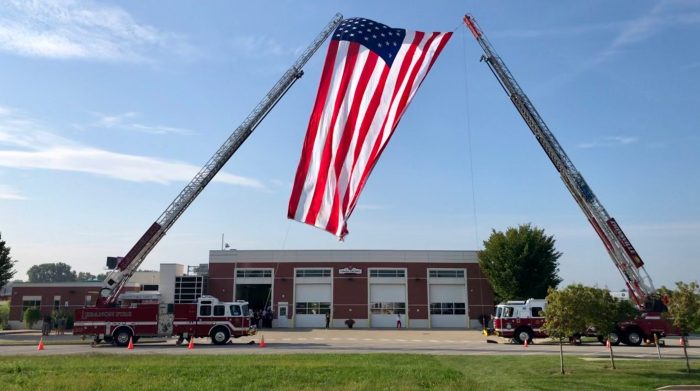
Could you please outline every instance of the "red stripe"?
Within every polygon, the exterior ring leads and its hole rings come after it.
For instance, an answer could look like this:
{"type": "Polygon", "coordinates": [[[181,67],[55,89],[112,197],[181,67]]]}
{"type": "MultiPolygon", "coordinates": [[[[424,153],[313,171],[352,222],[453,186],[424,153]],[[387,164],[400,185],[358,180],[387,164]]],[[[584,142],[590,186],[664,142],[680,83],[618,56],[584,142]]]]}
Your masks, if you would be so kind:
{"type": "MultiPolygon", "coordinates": [[[[417,75],[428,52],[427,48],[429,48],[438,33],[433,33],[424,46],[419,58],[412,70],[405,89],[401,98],[394,117],[394,121],[391,128],[391,132],[387,140],[383,145],[386,146],[401,118],[406,109],[407,103],[413,84],[416,80],[417,75]]],[[[381,149],[378,153],[381,154],[381,149]]]]}
{"type": "Polygon", "coordinates": [[[330,86],[338,47],[338,41],[331,39],[320,81],[318,93],[310,119],[297,170],[288,208],[288,218],[294,218],[296,213],[311,159],[311,154],[313,150],[320,120],[322,116],[324,106],[330,86]]]}
{"type": "MultiPolygon", "coordinates": [[[[341,174],[341,170],[346,160],[354,132],[360,110],[361,104],[378,59],[378,57],[374,52],[368,51],[369,53],[361,74],[357,82],[357,86],[342,135],[337,149],[335,155],[334,167],[335,171],[336,187],[333,192],[333,198],[330,216],[326,227],[327,231],[336,232],[338,225],[338,214],[341,213],[338,203],[339,201],[338,196],[339,192],[345,190],[338,188],[338,181],[341,174]]],[[[365,120],[369,115],[365,115],[365,120]]]]}
{"type": "Polygon", "coordinates": [[[316,185],[314,191],[312,200],[306,215],[305,222],[314,225],[322,203],[327,180],[328,173],[333,153],[333,141],[336,131],[335,124],[341,107],[345,101],[345,97],[357,60],[359,49],[359,44],[353,42],[349,45],[342,74],[337,92],[333,91],[336,95],[335,106],[334,104],[331,120],[329,124],[330,127],[325,142],[321,156],[321,160],[316,185]]]}
{"type": "Polygon", "coordinates": [[[405,78],[417,47],[426,33],[420,32],[416,32],[413,41],[404,57],[396,82],[392,89],[394,89],[388,111],[384,113],[385,117],[377,137],[374,141],[374,145],[366,166],[353,197],[349,204],[349,208],[346,211],[346,218],[349,217],[353,210],[360,194],[368,178],[376,163],[376,159],[381,147],[381,141],[391,109],[400,88],[405,78]]]}
{"type": "MultiPolygon", "coordinates": [[[[385,65],[374,93],[366,110],[365,116],[363,118],[362,123],[359,129],[359,134],[356,141],[352,167],[350,171],[349,178],[353,177],[359,155],[361,151],[361,146],[364,144],[372,122],[380,105],[383,93],[388,76],[390,72],[390,68],[385,65]]],[[[344,196],[342,208],[342,212],[346,213],[349,201],[350,185],[350,181],[344,192],[344,196]]]]}

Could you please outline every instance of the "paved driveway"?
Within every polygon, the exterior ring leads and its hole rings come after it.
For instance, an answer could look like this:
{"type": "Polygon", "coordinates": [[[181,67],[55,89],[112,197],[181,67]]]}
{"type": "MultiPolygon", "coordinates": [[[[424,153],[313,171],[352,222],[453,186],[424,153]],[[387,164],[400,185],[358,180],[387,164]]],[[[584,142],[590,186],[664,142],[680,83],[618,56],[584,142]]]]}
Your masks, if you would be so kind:
{"type": "MultiPolygon", "coordinates": [[[[537,340],[528,347],[511,344],[507,340],[495,337],[484,337],[479,331],[465,330],[420,330],[404,329],[400,330],[334,329],[310,329],[306,330],[263,330],[256,336],[237,339],[225,346],[213,346],[208,339],[195,339],[195,350],[188,350],[186,345],[175,346],[175,340],[143,340],[132,350],[105,344],[91,348],[89,340],[83,341],[78,337],[70,335],[44,337],[45,351],[36,351],[40,333],[34,332],[0,333],[0,355],[81,354],[97,352],[105,354],[264,354],[289,353],[401,353],[467,355],[472,354],[506,355],[559,354],[559,346],[545,339],[537,340]],[[259,342],[263,337],[267,347],[259,348],[259,342]]],[[[596,342],[578,346],[564,345],[565,353],[591,357],[591,359],[607,358],[608,352],[605,347],[596,342]]],[[[614,348],[617,358],[656,358],[658,353],[654,346],[630,347],[621,345],[614,348]]],[[[683,352],[676,339],[667,339],[667,346],[661,348],[662,358],[682,358],[683,352]]],[[[700,338],[692,337],[688,353],[695,359],[700,358],[700,338]]]]}

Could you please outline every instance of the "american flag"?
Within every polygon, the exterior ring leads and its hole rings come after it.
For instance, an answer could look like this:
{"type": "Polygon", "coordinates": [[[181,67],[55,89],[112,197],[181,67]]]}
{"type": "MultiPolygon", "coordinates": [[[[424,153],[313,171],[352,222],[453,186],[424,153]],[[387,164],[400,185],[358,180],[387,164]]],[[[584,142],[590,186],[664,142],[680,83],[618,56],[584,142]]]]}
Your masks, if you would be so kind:
{"type": "Polygon", "coordinates": [[[413,96],[451,36],[451,32],[427,33],[394,28],[363,18],[351,18],[343,21],[334,32],[327,53],[317,96],[310,119],[288,207],[288,217],[328,231],[342,239],[348,233],[347,221],[371,172],[413,96]]]}

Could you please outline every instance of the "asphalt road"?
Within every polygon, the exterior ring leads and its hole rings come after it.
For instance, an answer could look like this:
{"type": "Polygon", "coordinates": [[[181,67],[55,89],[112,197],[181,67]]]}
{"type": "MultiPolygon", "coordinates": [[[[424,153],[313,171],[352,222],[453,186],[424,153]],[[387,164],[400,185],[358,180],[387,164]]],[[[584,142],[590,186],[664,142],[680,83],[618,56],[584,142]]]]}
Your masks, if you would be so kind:
{"type": "MultiPolygon", "coordinates": [[[[106,344],[91,347],[89,340],[82,341],[79,337],[70,335],[44,337],[44,351],[36,350],[41,335],[36,332],[0,332],[0,356],[25,355],[59,355],[97,353],[106,354],[258,354],[321,353],[403,353],[447,355],[530,355],[559,354],[559,345],[545,339],[538,339],[527,347],[511,344],[507,340],[495,337],[485,337],[477,331],[453,330],[412,330],[315,329],[311,330],[264,330],[256,336],[237,339],[226,345],[218,346],[211,344],[208,339],[196,339],[194,350],[189,350],[186,344],[175,346],[175,339],[161,340],[151,340],[143,339],[131,350],[106,344]],[[259,343],[263,336],[267,346],[261,348],[259,343]]],[[[564,344],[565,353],[597,359],[607,359],[609,352],[602,344],[592,342],[577,346],[564,344]]],[[[657,358],[657,349],[653,346],[632,347],[622,345],[613,347],[616,358],[657,358]]],[[[684,353],[677,340],[669,338],[660,350],[663,358],[682,358],[684,353]]],[[[700,336],[690,337],[688,352],[692,359],[700,359],[700,336]]]]}

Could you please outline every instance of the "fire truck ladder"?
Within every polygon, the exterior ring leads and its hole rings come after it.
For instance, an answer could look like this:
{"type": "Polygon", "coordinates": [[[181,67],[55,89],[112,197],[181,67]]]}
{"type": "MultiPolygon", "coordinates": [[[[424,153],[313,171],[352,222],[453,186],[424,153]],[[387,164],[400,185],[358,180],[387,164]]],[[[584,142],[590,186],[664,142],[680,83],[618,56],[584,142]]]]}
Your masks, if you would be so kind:
{"type": "Polygon", "coordinates": [[[342,20],[342,15],[338,13],[292,65],[245,119],[194,177],[176,197],[156,221],[147,230],[127,254],[108,275],[103,283],[97,302],[97,306],[108,306],[114,303],[128,280],[142,263],[146,257],[183,213],[250,135],[276,104],[303,74],[302,68],[342,20]]]}
{"type": "Polygon", "coordinates": [[[650,306],[655,294],[654,286],[644,267],[644,263],[614,218],[610,217],[605,209],[574,165],[540,116],[534,106],[518,84],[502,60],[495,51],[472,16],[464,15],[464,22],[485,52],[480,59],[485,61],[501,85],[543,149],[560,174],[562,180],[603,242],[609,254],[622,276],[637,306],[643,309],[650,306]]]}

